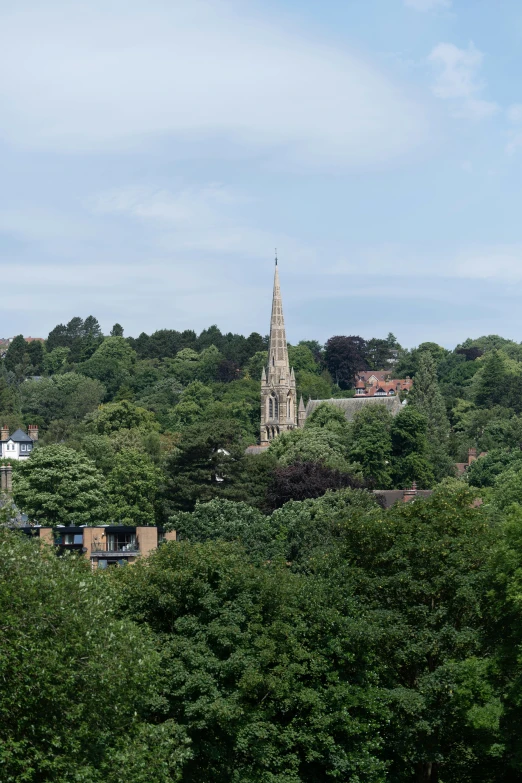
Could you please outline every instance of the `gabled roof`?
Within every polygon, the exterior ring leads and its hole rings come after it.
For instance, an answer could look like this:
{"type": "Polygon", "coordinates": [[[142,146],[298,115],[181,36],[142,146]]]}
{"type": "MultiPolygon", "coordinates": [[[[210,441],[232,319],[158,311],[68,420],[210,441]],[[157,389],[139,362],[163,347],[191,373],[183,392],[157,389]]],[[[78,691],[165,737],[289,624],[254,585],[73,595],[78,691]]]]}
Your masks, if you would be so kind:
{"type": "Polygon", "coordinates": [[[27,434],[20,429],[17,429],[8,439],[14,442],[23,443],[28,443],[26,442],[32,443],[33,441],[27,434]]]}
{"type": "Polygon", "coordinates": [[[321,403],[327,403],[340,408],[344,413],[347,420],[351,421],[357,411],[361,409],[364,405],[384,405],[392,415],[397,415],[402,408],[400,400],[398,396],[387,397],[366,397],[360,396],[360,397],[320,400],[309,400],[306,409],[307,418],[321,403]]]}

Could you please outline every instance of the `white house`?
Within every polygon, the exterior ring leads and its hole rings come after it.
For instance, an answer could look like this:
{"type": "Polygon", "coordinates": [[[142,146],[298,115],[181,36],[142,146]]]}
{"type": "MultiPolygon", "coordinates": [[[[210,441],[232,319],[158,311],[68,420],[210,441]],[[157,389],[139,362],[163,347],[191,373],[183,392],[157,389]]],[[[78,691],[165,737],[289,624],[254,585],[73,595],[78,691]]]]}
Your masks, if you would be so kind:
{"type": "Polygon", "coordinates": [[[38,427],[35,425],[29,425],[27,434],[18,428],[12,435],[9,435],[9,429],[4,425],[0,430],[0,458],[12,460],[23,460],[29,457],[33,449],[35,440],[38,440],[38,427]]]}

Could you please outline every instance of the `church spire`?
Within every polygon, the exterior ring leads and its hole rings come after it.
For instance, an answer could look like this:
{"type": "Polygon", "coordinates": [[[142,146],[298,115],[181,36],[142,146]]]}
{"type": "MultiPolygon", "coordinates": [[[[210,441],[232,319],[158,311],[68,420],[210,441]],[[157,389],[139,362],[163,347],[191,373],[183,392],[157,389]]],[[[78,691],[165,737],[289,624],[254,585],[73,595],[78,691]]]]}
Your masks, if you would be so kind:
{"type": "Polygon", "coordinates": [[[276,250],[276,259],[273,291],[268,360],[268,381],[278,385],[282,379],[289,379],[290,375],[290,371],[281,295],[276,250]]]}

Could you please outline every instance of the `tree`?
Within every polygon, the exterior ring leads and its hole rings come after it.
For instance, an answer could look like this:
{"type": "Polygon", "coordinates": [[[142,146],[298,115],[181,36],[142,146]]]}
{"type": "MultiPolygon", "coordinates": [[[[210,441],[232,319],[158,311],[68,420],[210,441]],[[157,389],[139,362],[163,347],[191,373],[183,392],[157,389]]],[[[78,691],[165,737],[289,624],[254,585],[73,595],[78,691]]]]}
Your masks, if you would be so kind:
{"type": "Polygon", "coordinates": [[[522,464],[522,450],[518,449],[513,451],[496,449],[477,459],[471,463],[466,472],[465,477],[470,486],[480,488],[493,487],[498,477],[507,469],[511,467],[516,467],[522,464]]]}
{"type": "Polygon", "coordinates": [[[227,497],[229,492],[234,492],[243,453],[240,428],[234,420],[218,420],[207,423],[199,423],[188,426],[182,431],[182,436],[177,449],[166,460],[166,482],[163,490],[167,513],[177,510],[192,511],[197,501],[204,502],[217,497],[227,497]]]}
{"type": "Polygon", "coordinates": [[[66,525],[101,525],[107,523],[106,508],[106,495],[103,477],[88,458],[72,449],[61,445],[51,445],[35,449],[28,460],[23,463],[13,476],[13,496],[17,505],[31,520],[47,526],[66,525]]]}
{"type": "Polygon", "coordinates": [[[392,416],[384,406],[374,406],[365,406],[355,414],[351,432],[351,442],[349,454],[351,460],[359,465],[365,478],[373,480],[375,487],[383,489],[390,488],[392,481],[391,473],[392,469],[392,449],[391,434],[392,416]]]}
{"type": "Polygon", "coordinates": [[[393,334],[389,333],[386,339],[373,338],[367,342],[367,362],[371,365],[370,369],[377,370],[386,369],[395,358],[400,346],[393,334]]]}
{"type": "Polygon", "coordinates": [[[46,341],[46,348],[48,353],[52,352],[56,348],[70,347],[70,339],[68,335],[67,328],[64,324],[59,324],[52,330],[50,332],[46,341]]]}
{"type": "Polygon", "coordinates": [[[368,368],[366,357],[366,343],[363,338],[356,336],[344,337],[346,336],[336,336],[330,338],[325,345],[325,361],[328,369],[337,384],[343,389],[352,388],[355,382],[356,373],[360,371],[368,368]]]}
{"type": "Polygon", "coordinates": [[[85,422],[88,430],[102,434],[111,434],[120,430],[140,429],[144,431],[154,431],[160,429],[153,413],[125,399],[124,401],[104,404],[86,417],[85,422]]]}
{"type": "Polygon", "coordinates": [[[100,325],[98,321],[94,316],[90,315],[85,320],[83,323],[83,326],[81,330],[81,336],[83,337],[98,338],[102,336],[102,333],[100,325]]]}
{"type": "Polygon", "coordinates": [[[161,719],[169,718],[187,730],[193,754],[183,768],[183,780],[252,783],[259,781],[297,781],[308,783],[331,779],[359,779],[369,783],[382,783],[386,766],[377,758],[389,711],[372,683],[367,640],[357,623],[331,607],[328,594],[317,582],[310,586],[283,566],[253,568],[238,545],[214,541],[203,544],[165,544],[143,564],[120,570],[124,608],[129,617],[147,625],[156,636],[162,656],[165,686],[161,719]]]}
{"type": "Polygon", "coordinates": [[[124,335],[124,330],[122,326],[118,323],[115,323],[112,328],[110,334],[110,336],[115,337],[123,337],[124,335]]]}
{"type": "Polygon", "coordinates": [[[490,673],[491,666],[483,640],[483,618],[489,574],[489,558],[496,536],[486,508],[475,507],[475,494],[459,481],[448,480],[436,490],[430,499],[395,505],[386,512],[351,515],[337,532],[338,547],[327,557],[313,560],[332,584],[332,602],[348,588],[379,646],[379,659],[386,667],[377,666],[382,687],[389,688],[391,716],[383,756],[389,763],[387,774],[390,780],[435,783],[439,780],[493,783],[501,778],[502,761],[498,762],[500,701],[490,673]]]}
{"type": "Polygon", "coordinates": [[[64,368],[69,359],[71,351],[69,347],[59,347],[54,348],[53,350],[45,354],[44,359],[44,371],[49,375],[54,375],[64,368]]]}
{"type": "Polygon", "coordinates": [[[447,440],[449,428],[445,405],[439,388],[436,365],[432,355],[429,351],[424,351],[419,355],[418,366],[413,387],[408,396],[408,404],[414,407],[425,416],[428,423],[428,429],[430,436],[439,441],[447,440]]]}
{"type": "Polygon", "coordinates": [[[26,344],[26,353],[29,364],[28,371],[34,375],[41,375],[44,370],[44,350],[42,342],[39,340],[34,340],[26,344]]]}
{"type": "Polygon", "coordinates": [[[127,525],[154,525],[156,521],[156,499],[160,478],[160,473],[147,456],[135,450],[129,449],[122,449],[114,458],[113,467],[107,477],[108,509],[109,517],[113,523],[127,525]]]}
{"type": "Polygon", "coordinates": [[[79,365],[79,369],[82,373],[103,383],[107,390],[107,394],[110,399],[121,386],[129,382],[132,369],[136,360],[136,353],[123,337],[114,336],[105,339],[88,360],[79,365]]]}
{"type": "Polygon", "coordinates": [[[27,350],[27,344],[23,336],[24,335],[17,335],[11,342],[8,347],[4,360],[4,365],[7,371],[13,372],[19,377],[23,377],[26,365],[28,365],[28,362],[26,354],[27,350]]]}
{"type": "Polygon", "coordinates": [[[433,473],[427,458],[428,445],[427,438],[427,421],[424,415],[408,404],[394,419],[391,426],[393,469],[392,473],[395,486],[402,487],[410,486],[414,481],[421,487],[430,487],[433,482],[433,473]]]}
{"type": "Polygon", "coordinates": [[[268,365],[268,351],[264,350],[257,352],[250,357],[245,366],[245,371],[251,379],[258,381],[261,377],[262,371],[268,365]]]}
{"type": "Polygon", "coordinates": [[[436,482],[441,480],[446,476],[453,474],[453,462],[449,456],[448,450],[449,436],[449,425],[444,400],[441,394],[437,378],[437,369],[432,353],[425,351],[419,354],[418,365],[414,385],[408,396],[408,404],[417,409],[427,419],[428,447],[428,458],[432,466],[436,482]]]}
{"type": "Polygon", "coordinates": [[[50,378],[44,378],[38,381],[27,380],[21,386],[20,391],[22,411],[29,420],[48,426],[53,419],[64,419],[74,421],[79,421],[88,413],[96,408],[104,397],[105,389],[100,382],[76,373],[67,373],[62,375],[55,375],[50,378]]]}
{"type": "Polygon", "coordinates": [[[296,346],[288,346],[289,362],[291,367],[293,367],[296,373],[301,372],[313,373],[317,375],[320,373],[321,369],[317,363],[312,352],[309,347],[301,343],[296,346]]]}
{"type": "Polygon", "coordinates": [[[199,381],[194,381],[187,386],[180,396],[179,401],[174,410],[170,415],[168,420],[169,428],[175,430],[179,430],[196,423],[201,420],[205,412],[214,400],[213,396],[212,389],[199,381]]]}
{"type": "Polygon", "coordinates": [[[496,404],[503,404],[505,397],[505,385],[507,373],[507,369],[503,355],[497,350],[492,350],[483,358],[483,367],[475,377],[474,390],[474,400],[477,405],[481,407],[489,407],[496,404]]]}
{"type": "Polygon", "coordinates": [[[274,470],[272,479],[267,489],[267,508],[273,510],[279,508],[291,500],[299,501],[322,496],[329,490],[340,490],[348,487],[360,489],[369,485],[358,476],[327,467],[318,462],[297,462],[287,466],[278,467],[274,470]]]}
{"type": "Polygon", "coordinates": [[[216,325],[212,325],[207,329],[203,330],[199,336],[197,342],[197,347],[200,352],[211,347],[211,345],[215,347],[217,351],[220,351],[223,343],[223,336],[220,330],[216,325]]]}
{"type": "Polygon", "coordinates": [[[245,547],[247,556],[252,561],[262,563],[270,552],[274,531],[269,518],[263,514],[259,510],[244,502],[234,502],[217,498],[205,503],[197,503],[193,512],[176,512],[169,519],[167,527],[176,531],[178,540],[188,540],[193,543],[219,540],[240,543],[245,547]]]}
{"type": "Polygon", "coordinates": [[[140,783],[146,780],[168,783],[178,780],[183,761],[187,753],[183,733],[171,723],[154,726],[147,724],[148,706],[159,690],[159,659],[149,634],[130,621],[116,616],[114,595],[106,579],[96,578],[82,558],[57,556],[38,542],[3,528],[0,532],[0,601],[3,623],[0,645],[1,674],[11,685],[0,689],[0,761],[4,783],[73,780],[140,783]],[[144,766],[151,776],[143,777],[144,766]]]}
{"type": "Polygon", "coordinates": [[[22,411],[29,420],[48,426],[53,419],[64,419],[74,421],[79,421],[88,413],[96,408],[104,397],[105,389],[100,382],[76,373],[67,373],[62,375],[55,375],[50,378],[44,378],[38,381],[27,380],[20,386],[20,391],[22,411]]]}

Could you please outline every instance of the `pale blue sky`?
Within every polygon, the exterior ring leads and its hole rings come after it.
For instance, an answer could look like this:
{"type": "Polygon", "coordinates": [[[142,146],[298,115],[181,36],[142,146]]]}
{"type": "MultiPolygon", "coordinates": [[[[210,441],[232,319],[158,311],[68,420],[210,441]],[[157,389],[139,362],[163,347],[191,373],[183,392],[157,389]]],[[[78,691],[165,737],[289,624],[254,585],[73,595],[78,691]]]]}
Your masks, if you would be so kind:
{"type": "Polygon", "coordinates": [[[470,336],[494,332],[521,341],[522,228],[520,186],[522,165],[522,4],[513,0],[271,0],[262,2],[205,0],[92,0],[88,2],[0,0],[0,250],[2,295],[0,337],[20,333],[45,336],[56,323],[93,313],[106,331],[118,320],[129,335],[161,328],[202,328],[216,322],[224,331],[268,331],[274,246],[278,246],[288,339],[325,339],[334,334],[384,336],[392,330],[404,346],[431,339],[450,347],[470,336]]]}

